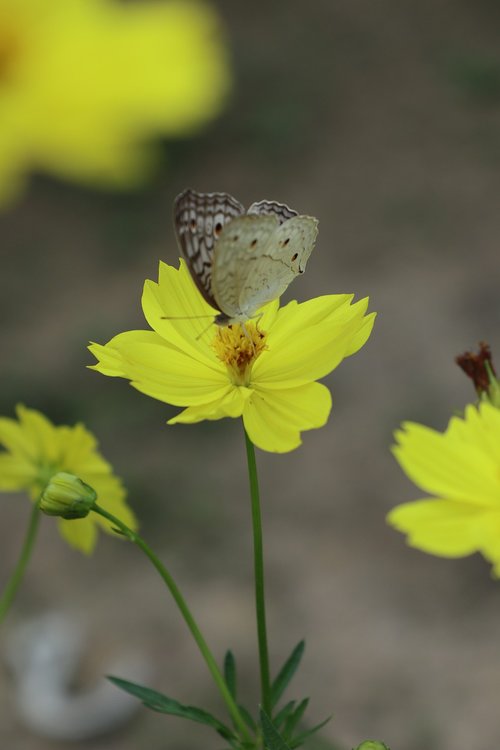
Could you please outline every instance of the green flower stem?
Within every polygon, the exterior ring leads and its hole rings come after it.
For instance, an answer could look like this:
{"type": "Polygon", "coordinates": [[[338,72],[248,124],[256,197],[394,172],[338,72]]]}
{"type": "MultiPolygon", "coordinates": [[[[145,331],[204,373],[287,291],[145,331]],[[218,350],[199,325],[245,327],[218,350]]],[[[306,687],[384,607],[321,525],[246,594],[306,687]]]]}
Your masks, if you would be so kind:
{"type": "Polygon", "coordinates": [[[144,540],[121,521],[95,503],[92,510],[107,519],[131,541],[138,546],[151,562],[167,586],[185,621],[203,657],[233,720],[240,733],[242,739],[250,743],[251,738],[246,725],[209,648],[177,585],[168,571],[144,540]]]}
{"type": "Polygon", "coordinates": [[[13,601],[24,576],[27,565],[31,557],[38,528],[40,516],[40,511],[36,502],[32,510],[23,546],[17,564],[0,600],[0,623],[3,621],[13,601]]]}
{"type": "Polygon", "coordinates": [[[261,704],[264,712],[271,716],[272,707],[271,702],[271,691],[265,608],[263,547],[262,528],[257,470],[254,446],[245,430],[245,437],[250,487],[254,546],[254,560],[255,594],[257,626],[260,667],[261,691],[261,704]]]}

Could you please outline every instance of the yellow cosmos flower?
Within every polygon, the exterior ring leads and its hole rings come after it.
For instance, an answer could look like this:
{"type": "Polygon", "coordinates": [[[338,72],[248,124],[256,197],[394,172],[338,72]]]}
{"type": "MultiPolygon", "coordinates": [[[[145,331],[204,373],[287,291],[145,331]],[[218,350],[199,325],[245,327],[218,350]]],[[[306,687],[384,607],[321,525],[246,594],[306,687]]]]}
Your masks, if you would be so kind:
{"type": "MultiPolygon", "coordinates": [[[[42,413],[19,405],[16,410],[18,419],[0,418],[0,444],[5,450],[0,453],[0,491],[26,491],[33,500],[37,500],[54,475],[63,472],[74,474],[94,489],[103,508],[120,518],[129,526],[136,529],[136,522],[132,512],[125,502],[125,491],[121,482],[113,473],[111,467],[97,450],[97,440],[81,423],[74,426],[54,426],[42,413]]],[[[97,523],[110,534],[112,526],[101,517],[93,513],[85,518],[74,520],[58,519],[60,533],[68,543],[86,553],[90,553],[95,546],[97,535],[97,523]]]]}
{"type": "Polygon", "coordinates": [[[413,482],[433,496],[395,507],[388,515],[388,522],[397,529],[407,534],[409,544],[428,553],[451,558],[464,556],[479,552],[494,565],[494,576],[500,577],[500,411],[486,401],[477,406],[466,407],[464,418],[452,417],[446,432],[440,433],[419,424],[405,423],[402,430],[396,433],[397,444],[392,451],[403,469],[413,482]]]}
{"type": "Polygon", "coordinates": [[[104,346],[95,344],[89,348],[99,361],[93,368],[106,375],[128,378],[135,388],[149,396],[186,409],[168,422],[173,424],[242,416],[247,434],[255,445],[267,451],[286,452],[300,446],[300,431],[321,427],[326,423],[331,407],[331,397],[327,387],[315,382],[337,367],[344,358],[354,353],[366,342],[374,322],[374,314],[365,316],[368,299],[352,304],[352,295],[328,295],[300,304],[294,301],[280,309],[278,300],[268,304],[254,321],[223,328],[206,322],[217,313],[203,300],[194,283],[183,260],[178,270],[161,262],[158,283],[146,280],[142,301],[144,316],[153,330],[124,332],[104,346]]]}
{"type": "Polygon", "coordinates": [[[19,189],[28,170],[40,169],[81,181],[110,185],[128,184],[141,177],[151,160],[144,148],[144,139],[157,135],[172,136],[190,133],[217,113],[228,88],[229,72],[217,17],[208,5],[194,0],[144,1],[126,5],[115,0],[0,0],[0,202],[4,202],[19,189]]]}

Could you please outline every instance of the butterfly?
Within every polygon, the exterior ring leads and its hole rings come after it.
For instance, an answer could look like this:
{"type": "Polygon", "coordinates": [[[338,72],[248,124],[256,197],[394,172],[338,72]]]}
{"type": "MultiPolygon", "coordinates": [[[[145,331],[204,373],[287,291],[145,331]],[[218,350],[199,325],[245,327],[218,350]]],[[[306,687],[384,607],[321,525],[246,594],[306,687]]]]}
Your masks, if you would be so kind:
{"type": "Polygon", "coordinates": [[[188,188],[176,198],[174,205],[174,223],[179,244],[193,279],[203,297],[210,306],[220,311],[213,321],[221,326],[248,321],[264,305],[280,296],[296,276],[304,272],[307,261],[313,249],[318,231],[318,220],[312,217],[301,215],[284,204],[265,200],[253,203],[246,212],[242,204],[227,193],[200,193],[188,188]]]}

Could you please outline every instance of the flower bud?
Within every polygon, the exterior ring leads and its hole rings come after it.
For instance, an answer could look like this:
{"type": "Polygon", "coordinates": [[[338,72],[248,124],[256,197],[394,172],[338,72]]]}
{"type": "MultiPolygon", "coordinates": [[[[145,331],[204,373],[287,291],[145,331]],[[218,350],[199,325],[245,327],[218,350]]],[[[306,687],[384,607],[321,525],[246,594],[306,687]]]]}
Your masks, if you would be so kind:
{"type": "Polygon", "coordinates": [[[97,495],[94,489],[72,474],[60,472],[52,477],[42,494],[39,505],[40,509],[48,515],[57,516],[67,519],[85,518],[95,503],[97,495]]]}
{"type": "Polygon", "coordinates": [[[356,750],[390,750],[384,743],[376,741],[365,741],[360,744],[356,750]]]}

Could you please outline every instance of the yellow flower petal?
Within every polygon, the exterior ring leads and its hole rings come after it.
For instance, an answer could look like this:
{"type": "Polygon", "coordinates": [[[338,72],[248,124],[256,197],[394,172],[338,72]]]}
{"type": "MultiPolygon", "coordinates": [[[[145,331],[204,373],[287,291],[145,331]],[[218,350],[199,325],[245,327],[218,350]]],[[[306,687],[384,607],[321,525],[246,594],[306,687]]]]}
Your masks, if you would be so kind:
{"type": "Polygon", "coordinates": [[[459,557],[471,554],[479,550],[479,536],[482,520],[482,509],[473,504],[439,499],[420,500],[395,507],[387,516],[388,523],[398,530],[407,534],[409,544],[426,552],[446,557],[459,557]]]}
{"type": "Polygon", "coordinates": [[[284,328],[288,335],[283,336],[284,331],[280,329],[281,342],[275,343],[273,335],[274,329],[269,333],[268,343],[269,351],[255,362],[253,373],[253,381],[269,388],[281,388],[284,381],[291,387],[300,385],[323,377],[337,367],[347,354],[348,348],[353,346],[353,340],[365,326],[362,309],[352,305],[348,316],[344,310],[334,316],[326,313],[324,319],[313,325],[307,325],[307,317],[302,320],[302,305],[297,305],[295,318],[284,328]]]}
{"type": "Polygon", "coordinates": [[[242,415],[246,403],[252,396],[252,392],[250,389],[243,387],[232,388],[228,385],[226,394],[215,400],[199,406],[190,406],[174,417],[168,420],[168,424],[187,423],[196,423],[205,420],[215,420],[227,417],[238,417],[242,415]]]}
{"type": "Polygon", "coordinates": [[[281,453],[293,450],[301,444],[300,431],[321,427],[326,423],[331,407],[331,395],[324,385],[317,383],[310,383],[299,387],[279,391],[275,390],[269,391],[262,389],[255,390],[243,413],[244,426],[251,441],[262,450],[281,453]]]}
{"type": "Polygon", "coordinates": [[[10,454],[0,454],[0,491],[15,491],[24,489],[36,480],[37,473],[36,469],[30,461],[10,454]]]}
{"type": "Polygon", "coordinates": [[[429,428],[413,423],[405,423],[402,430],[395,433],[398,444],[393,450],[394,455],[408,476],[421,488],[436,495],[464,500],[482,505],[496,505],[499,501],[499,479],[497,466],[478,446],[462,440],[452,432],[448,434],[441,434],[429,428]]]}
{"type": "Polygon", "coordinates": [[[401,466],[411,479],[426,490],[434,493],[438,498],[397,506],[388,516],[389,523],[408,534],[410,544],[425,551],[446,556],[460,556],[480,551],[494,566],[494,576],[500,574],[500,411],[485,401],[478,406],[467,406],[463,418],[452,418],[446,431],[442,434],[423,426],[411,423],[404,424],[403,429],[396,434],[398,444],[393,450],[401,466]]]}
{"type": "Polygon", "coordinates": [[[59,447],[57,443],[55,429],[51,422],[42,414],[35,410],[28,409],[22,405],[18,405],[16,409],[20,424],[20,426],[31,445],[35,446],[36,453],[41,461],[53,462],[57,460],[59,453],[59,447]]]}
{"type": "Polygon", "coordinates": [[[123,357],[121,349],[125,350],[129,342],[138,343],[150,343],[164,345],[164,340],[153,331],[140,331],[129,331],[118,335],[114,337],[105,345],[94,343],[88,346],[89,351],[97,358],[99,364],[87,366],[92,369],[112,377],[127,377],[126,372],[126,361],[123,357]]]}

